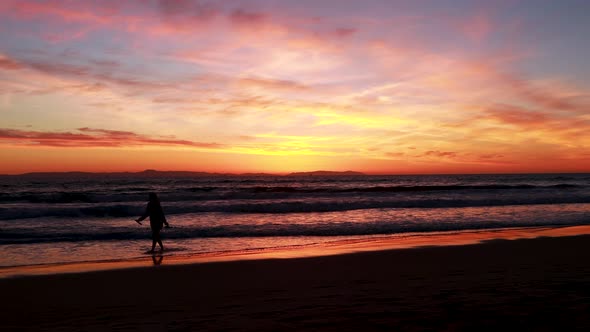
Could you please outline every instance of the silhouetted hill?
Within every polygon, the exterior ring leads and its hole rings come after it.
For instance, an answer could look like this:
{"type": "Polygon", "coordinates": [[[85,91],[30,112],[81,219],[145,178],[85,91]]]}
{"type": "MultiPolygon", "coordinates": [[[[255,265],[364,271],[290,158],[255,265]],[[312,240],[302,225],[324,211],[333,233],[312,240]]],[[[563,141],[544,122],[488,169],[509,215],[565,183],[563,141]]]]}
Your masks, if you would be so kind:
{"type": "MultiPolygon", "coordinates": [[[[78,178],[82,179],[113,178],[124,178],[128,177],[141,178],[155,178],[159,177],[176,178],[204,177],[227,176],[282,176],[277,174],[261,173],[220,173],[204,172],[182,171],[159,171],[150,169],[139,172],[80,172],[76,171],[70,172],[34,172],[15,175],[0,175],[0,178],[44,179],[65,179],[78,178]]],[[[286,175],[289,176],[343,176],[366,175],[362,173],[350,171],[343,172],[326,171],[314,171],[310,172],[295,172],[286,175]]]]}
{"type": "Polygon", "coordinates": [[[338,171],[314,171],[310,172],[298,172],[290,173],[289,176],[352,176],[365,175],[364,173],[352,171],[336,172],[338,171]]]}
{"type": "Polygon", "coordinates": [[[86,178],[90,179],[101,178],[118,178],[133,177],[138,178],[175,177],[181,178],[192,177],[199,177],[222,176],[237,175],[235,174],[199,172],[183,171],[166,171],[147,170],[139,172],[96,172],[98,173],[90,172],[34,172],[16,175],[0,175],[0,177],[5,177],[29,179],[49,179],[72,178],[86,178]]]}

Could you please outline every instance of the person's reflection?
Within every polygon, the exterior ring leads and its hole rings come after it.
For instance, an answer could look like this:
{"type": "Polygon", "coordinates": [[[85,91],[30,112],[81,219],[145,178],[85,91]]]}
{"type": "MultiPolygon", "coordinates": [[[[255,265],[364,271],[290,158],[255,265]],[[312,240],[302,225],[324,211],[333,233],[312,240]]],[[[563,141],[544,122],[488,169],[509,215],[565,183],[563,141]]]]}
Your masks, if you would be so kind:
{"type": "Polygon", "coordinates": [[[153,264],[156,266],[158,266],[162,264],[164,256],[161,254],[155,254],[155,252],[152,256],[153,264]]]}

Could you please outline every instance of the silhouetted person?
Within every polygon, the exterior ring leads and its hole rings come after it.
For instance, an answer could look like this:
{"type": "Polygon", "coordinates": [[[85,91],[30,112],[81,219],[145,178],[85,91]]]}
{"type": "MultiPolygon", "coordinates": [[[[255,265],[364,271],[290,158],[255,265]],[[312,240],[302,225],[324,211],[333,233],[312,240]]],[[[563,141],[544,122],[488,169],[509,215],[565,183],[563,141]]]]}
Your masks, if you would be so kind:
{"type": "Polygon", "coordinates": [[[146,212],[139,218],[135,221],[141,225],[141,221],[142,221],[149,216],[150,220],[150,225],[152,232],[152,248],[150,252],[154,252],[156,244],[157,243],[160,245],[162,252],[164,249],[160,236],[160,232],[164,225],[166,225],[166,228],[170,227],[166,219],[162,208],[159,199],[155,193],[149,193],[149,201],[147,205],[146,212]]]}

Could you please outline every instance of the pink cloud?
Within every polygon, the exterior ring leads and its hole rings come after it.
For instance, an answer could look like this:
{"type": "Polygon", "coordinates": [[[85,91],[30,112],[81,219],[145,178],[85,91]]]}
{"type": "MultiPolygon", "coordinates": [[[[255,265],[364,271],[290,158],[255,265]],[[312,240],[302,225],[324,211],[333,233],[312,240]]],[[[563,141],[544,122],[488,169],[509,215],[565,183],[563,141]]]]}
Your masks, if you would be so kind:
{"type": "Polygon", "coordinates": [[[197,142],[177,139],[173,136],[161,137],[151,137],[127,131],[119,131],[89,128],[84,128],[79,128],[77,132],[55,132],[27,131],[15,129],[0,129],[0,142],[10,145],[41,146],[58,147],[109,147],[142,146],[181,146],[211,149],[217,149],[225,146],[217,143],[197,142]]]}
{"type": "Polygon", "coordinates": [[[352,28],[338,28],[334,30],[334,34],[335,36],[343,38],[352,36],[353,35],[358,31],[358,29],[352,28]]]}
{"type": "Polygon", "coordinates": [[[470,18],[466,21],[461,23],[459,28],[467,37],[473,41],[478,42],[482,42],[489,36],[493,29],[493,24],[491,20],[488,15],[483,14],[479,14],[470,18]]]}
{"type": "Polygon", "coordinates": [[[230,20],[234,23],[251,26],[258,26],[267,22],[268,16],[265,14],[258,12],[248,12],[242,9],[237,9],[232,12],[229,16],[230,20]]]}
{"type": "Polygon", "coordinates": [[[98,29],[116,29],[153,37],[194,38],[194,33],[207,32],[214,28],[219,33],[223,33],[219,28],[228,29],[232,33],[251,35],[260,37],[260,33],[270,33],[284,37],[288,35],[292,38],[320,39],[325,43],[330,43],[335,39],[349,37],[358,30],[350,27],[339,27],[323,32],[308,24],[314,18],[308,17],[294,17],[284,14],[280,10],[270,13],[239,7],[226,10],[220,3],[182,0],[178,1],[169,1],[161,0],[154,3],[146,2],[117,2],[113,1],[91,2],[71,2],[57,1],[35,2],[12,2],[3,6],[4,15],[24,20],[42,19],[48,21],[48,31],[42,32],[45,39],[52,42],[82,38],[89,32],[98,29]]]}
{"type": "Polygon", "coordinates": [[[294,81],[288,80],[281,80],[264,78],[250,77],[245,78],[238,79],[238,84],[248,87],[249,86],[260,87],[260,88],[276,90],[295,91],[300,91],[309,90],[310,88],[303,84],[294,81]]]}
{"type": "Polygon", "coordinates": [[[571,102],[569,98],[558,96],[546,89],[536,88],[527,81],[513,76],[506,75],[502,75],[502,79],[524,99],[537,105],[553,111],[579,111],[586,112],[589,105],[581,105],[571,102]]]}
{"type": "Polygon", "coordinates": [[[71,2],[65,3],[61,1],[30,2],[19,1],[13,3],[12,8],[13,13],[23,18],[34,18],[40,16],[50,16],[57,17],[66,22],[76,22],[104,24],[111,24],[114,20],[114,16],[118,10],[115,2],[104,2],[100,7],[89,3],[79,2],[71,2]]]}
{"type": "Polygon", "coordinates": [[[0,69],[11,70],[15,70],[22,69],[23,65],[16,61],[8,57],[3,55],[0,52],[0,69]]]}
{"type": "MultiPolygon", "coordinates": [[[[53,77],[63,78],[66,77],[80,83],[74,83],[71,87],[75,88],[80,87],[88,91],[107,88],[107,85],[112,85],[128,89],[121,91],[125,93],[157,91],[174,88],[179,82],[170,83],[163,80],[155,81],[144,78],[143,75],[126,73],[125,71],[119,69],[119,63],[112,61],[99,61],[91,60],[88,65],[78,65],[56,62],[50,62],[42,60],[22,60],[17,63],[21,68],[26,68],[53,77]]],[[[51,86],[43,90],[53,90],[51,86]]],[[[55,88],[63,88],[63,86],[59,86],[55,88]]]]}
{"type": "Polygon", "coordinates": [[[203,1],[183,0],[176,0],[172,1],[168,0],[157,0],[157,5],[161,15],[173,17],[185,16],[197,19],[209,19],[218,15],[220,11],[219,8],[212,3],[207,3],[203,1]]]}

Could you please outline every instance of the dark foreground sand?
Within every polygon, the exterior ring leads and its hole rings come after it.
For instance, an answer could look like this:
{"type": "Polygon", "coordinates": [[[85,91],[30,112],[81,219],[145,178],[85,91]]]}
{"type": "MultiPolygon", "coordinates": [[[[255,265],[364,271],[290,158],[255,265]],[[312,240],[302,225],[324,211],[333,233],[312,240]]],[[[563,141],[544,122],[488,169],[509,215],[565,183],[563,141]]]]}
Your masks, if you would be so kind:
{"type": "Polygon", "coordinates": [[[0,329],[8,331],[32,330],[102,331],[106,330],[135,331],[222,331],[233,330],[256,331],[328,331],[417,330],[450,331],[460,330],[495,331],[501,328],[548,331],[590,330],[590,236],[581,236],[519,240],[501,240],[475,245],[382,251],[324,257],[274,260],[260,260],[183,265],[7,279],[1,279],[0,329]]]}

